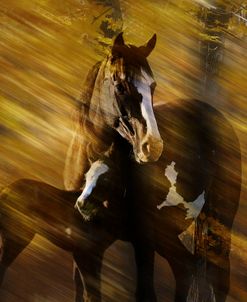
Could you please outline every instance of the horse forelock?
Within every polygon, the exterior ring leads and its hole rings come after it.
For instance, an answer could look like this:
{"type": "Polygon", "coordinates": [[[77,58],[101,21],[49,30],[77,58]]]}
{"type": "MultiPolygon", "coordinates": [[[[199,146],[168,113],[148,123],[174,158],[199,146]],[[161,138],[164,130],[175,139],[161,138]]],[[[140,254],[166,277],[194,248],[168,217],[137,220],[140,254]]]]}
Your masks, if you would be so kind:
{"type": "Polygon", "coordinates": [[[107,60],[103,60],[100,65],[96,76],[92,93],[89,104],[89,118],[91,121],[95,120],[95,118],[101,113],[99,112],[101,97],[102,91],[105,78],[107,64],[107,60]]]}
{"type": "Polygon", "coordinates": [[[132,80],[136,79],[140,79],[142,76],[142,70],[151,77],[153,77],[153,74],[151,69],[146,58],[139,49],[139,48],[133,45],[129,44],[121,46],[119,46],[118,51],[118,55],[116,56],[111,56],[112,71],[117,77],[123,80],[123,79],[127,78],[132,80]]]}
{"type": "Polygon", "coordinates": [[[131,66],[135,66],[137,67],[139,71],[143,70],[151,77],[153,77],[153,74],[148,62],[146,58],[139,49],[140,48],[133,45],[128,45],[129,49],[129,53],[127,57],[128,57],[127,61],[129,60],[130,67],[131,66]]]}

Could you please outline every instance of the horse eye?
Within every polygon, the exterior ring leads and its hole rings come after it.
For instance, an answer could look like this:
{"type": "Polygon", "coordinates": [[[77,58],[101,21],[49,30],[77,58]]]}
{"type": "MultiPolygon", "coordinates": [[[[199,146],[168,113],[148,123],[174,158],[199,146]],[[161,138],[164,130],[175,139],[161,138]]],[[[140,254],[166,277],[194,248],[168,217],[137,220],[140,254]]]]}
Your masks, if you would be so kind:
{"type": "Polygon", "coordinates": [[[125,89],[122,83],[118,83],[116,86],[116,89],[119,94],[124,94],[125,89]]]}

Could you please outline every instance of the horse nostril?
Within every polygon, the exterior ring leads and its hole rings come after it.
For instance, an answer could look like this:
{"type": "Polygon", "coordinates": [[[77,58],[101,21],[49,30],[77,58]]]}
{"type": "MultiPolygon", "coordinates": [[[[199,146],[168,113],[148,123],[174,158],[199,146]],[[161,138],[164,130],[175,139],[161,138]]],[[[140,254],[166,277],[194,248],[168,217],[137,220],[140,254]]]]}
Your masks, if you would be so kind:
{"type": "Polygon", "coordinates": [[[148,142],[146,142],[142,144],[142,151],[145,155],[150,153],[150,146],[148,142]]]}
{"type": "Polygon", "coordinates": [[[109,203],[106,199],[103,203],[103,205],[106,209],[107,208],[109,207],[109,203]]]}
{"type": "Polygon", "coordinates": [[[84,200],[77,199],[79,200],[76,201],[75,208],[82,208],[84,205],[84,200]]]}
{"type": "Polygon", "coordinates": [[[145,139],[140,148],[140,151],[138,155],[138,159],[142,162],[154,162],[158,160],[163,150],[163,141],[160,139],[153,138],[148,137],[150,138],[145,139]]]}

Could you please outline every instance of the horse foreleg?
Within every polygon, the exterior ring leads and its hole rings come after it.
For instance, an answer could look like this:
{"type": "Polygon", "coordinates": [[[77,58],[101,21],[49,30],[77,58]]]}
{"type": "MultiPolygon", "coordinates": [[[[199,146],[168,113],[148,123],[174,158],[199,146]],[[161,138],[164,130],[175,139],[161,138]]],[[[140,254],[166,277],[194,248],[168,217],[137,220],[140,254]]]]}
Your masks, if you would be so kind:
{"type": "Polygon", "coordinates": [[[225,263],[224,268],[220,267],[216,265],[209,264],[208,266],[207,273],[207,278],[210,282],[211,289],[212,293],[212,297],[210,301],[211,302],[224,302],[226,301],[229,290],[230,282],[230,263],[229,259],[225,259],[225,263]]]}
{"type": "Polygon", "coordinates": [[[31,241],[33,237],[34,236],[30,237],[26,238],[25,239],[18,236],[5,234],[2,230],[0,233],[0,284],[1,286],[4,279],[4,277],[5,273],[8,268],[17,257],[25,248],[31,241]]]}
{"type": "Polygon", "coordinates": [[[75,273],[74,278],[75,276],[76,296],[76,302],[100,302],[101,300],[100,282],[101,280],[100,276],[102,264],[103,256],[103,252],[101,253],[94,249],[88,251],[83,251],[81,250],[74,253],[74,259],[76,263],[75,273]]]}
{"type": "MultiPolygon", "coordinates": [[[[197,282],[198,286],[199,302],[225,302],[229,290],[230,266],[229,257],[230,251],[231,237],[230,228],[220,222],[220,220],[208,215],[206,221],[199,221],[197,225],[197,233],[199,234],[197,242],[197,255],[198,263],[204,263],[201,265],[197,266],[197,277],[200,282],[197,282]]],[[[221,216],[221,221],[227,221],[225,217],[223,220],[221,216]]]]}
{"type": "Polygon", "coordinates": [[[218,229],[214,230],[214,226],[212,223],[210,231],[208,235],[208,241],[210,245],[208,243],[207,250],[207,263],[206,276],[211,289],[212,294],[213,298],[211,298],[212,302],[225,302],[229,291],[230,281],[230,261],[229,257],[230,251],[230,231],[225,228],[222,234],[218,234],[218,229]]]}
{"type": "Polygon", "coordinates": [[[175,279],[176,284],[175,291],[175,295],[174,302],[194,302],[197,300],[189,300],[187,299],[192,280],[192,273],[188,268],[186,264],[186,257],[182,258],[183,259],[175,257],[172,259],[167,259],[173,272],[175,279]]]}
{"type": "Polygon", "coordinates": [[[184,246],[178,238],[173,236],[166,239],[166,243],[161,246],[158,250],[159,254],[167,259],[168,262],[174,275],[175,281],[175,293],[174,302],[196,302],[196,300],[188,300],[188,294],[191,287],[192,282],[192,278],[194,274],[195,270],[195,266],[194,255],[189,252],[184,246]]]}
{"type": "Polygon", "coordinates": [[[75,285],[75,302],[81,302],[83,297],[84,288],[83,279],[83,275],[82,277],[80,271],[75,262],[74,261],[73,276],[73,277],[75,285]]]}
{"type": "Polygon", "coordinates": [[[154,286],[154,255],[155,257],[154,249],[152,249],[146,245],[139,244],[135,243],[134,245],[136,265],[137,271],[137,280],[136,297],[136,301],[139,302],[156,302],[157,300],[155,293],[154,286]]]}

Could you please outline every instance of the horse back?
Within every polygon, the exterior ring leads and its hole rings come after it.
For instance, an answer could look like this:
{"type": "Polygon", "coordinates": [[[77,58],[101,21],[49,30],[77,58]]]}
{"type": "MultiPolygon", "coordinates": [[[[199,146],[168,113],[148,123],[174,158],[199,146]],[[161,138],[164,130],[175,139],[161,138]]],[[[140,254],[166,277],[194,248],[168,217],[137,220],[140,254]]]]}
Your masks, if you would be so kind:
{"type": "Polygon", "coordinates": [[[0,209],[2,216],[1,220],[2,224],[7,224],[3,222],[5,219],[13,221],[21,221],[25,224],[29,224],[34,227],[39,223],[47,222],[52,224],[57,225],[63,221],[71,221],[73,214],[74,204],[76,199],[80,193],[76,192],[70,192],[59,189],[45,183],[34,180],[26,179],[20,179],[5,187],[2,191],[0,197],[0,209]]]}
{"type": "Polygon", "coordinates": [[[214,193],[219,198],[216,211],[224,215],[224,205],[228,208],[233,216],[236,212],[239,198],[241,182],[241,158],[239,141],[229,121],[217,110],[208,104],[195,100],[189,100],[176,105],[170,104],[160,106],[155,110],[158,123],[165,147],[161,158],[155,167],[167,166],[174,161],[177,176],[176,189],[187,201],[193,201],[196,196],[204,190],[207,196],[214,193]]]}

